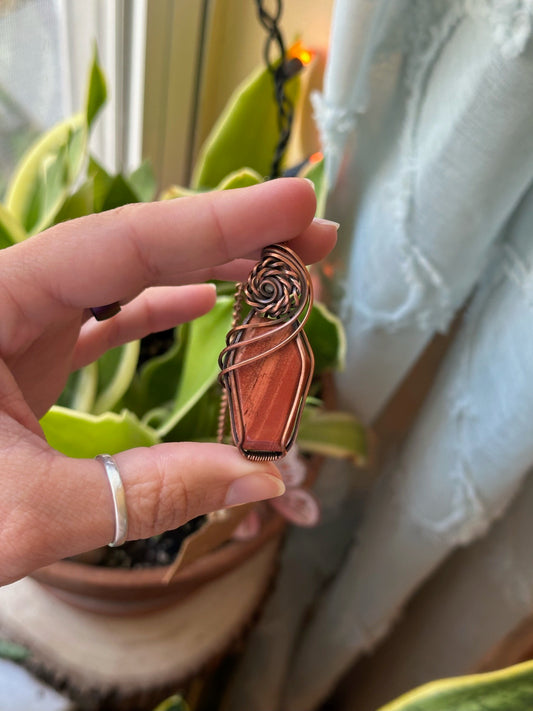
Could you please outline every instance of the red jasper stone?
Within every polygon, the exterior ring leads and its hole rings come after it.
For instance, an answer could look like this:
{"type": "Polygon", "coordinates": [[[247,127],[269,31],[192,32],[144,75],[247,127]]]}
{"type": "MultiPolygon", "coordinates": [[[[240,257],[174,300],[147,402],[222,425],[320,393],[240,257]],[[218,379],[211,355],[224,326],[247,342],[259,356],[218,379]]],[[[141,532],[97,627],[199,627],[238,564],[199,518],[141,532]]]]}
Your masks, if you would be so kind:
{"type": "Polygon", "coordinates": [[[278,330],[280,321],[266,322],[262,316],[252,315],[248,320],[249,326],[243,334],[238,347],[232,355],[229,364],[236,364],[262,353],[267,355],[251,363],[244,364],[227,374],[226,381],[233,436],[236,444],[248,459],[277,459],[285,455],[295,439],[302,411],[309,389],[313,373],[314,359],[308,340],[302,329],[291,340],[274,352],[268,352],[293,333],[298,324],[293,322],[278,330]],[[265,334],[265,328],[270,331],[260,342],[246,343],[259,334],[265,334]]]}

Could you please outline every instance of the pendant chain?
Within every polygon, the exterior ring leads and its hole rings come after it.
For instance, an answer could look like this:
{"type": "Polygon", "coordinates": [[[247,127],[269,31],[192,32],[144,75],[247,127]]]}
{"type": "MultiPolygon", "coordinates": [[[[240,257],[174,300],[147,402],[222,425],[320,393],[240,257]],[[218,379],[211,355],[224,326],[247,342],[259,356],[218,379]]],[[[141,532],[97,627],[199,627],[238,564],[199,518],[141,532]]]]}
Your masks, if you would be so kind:
{"type": "MultiPolygon", "coordinates": [[[[228,393],[226,388],[223,387],[218,418],[217,441],[219,443],[223,443],[227,417],[228,405],[228,393]]],[[[237,282],[236,286],[232,316],[232,330],[237,326],[240,321],[241,317],[244,289],[244,284],[241,282],[237,282]]]]}

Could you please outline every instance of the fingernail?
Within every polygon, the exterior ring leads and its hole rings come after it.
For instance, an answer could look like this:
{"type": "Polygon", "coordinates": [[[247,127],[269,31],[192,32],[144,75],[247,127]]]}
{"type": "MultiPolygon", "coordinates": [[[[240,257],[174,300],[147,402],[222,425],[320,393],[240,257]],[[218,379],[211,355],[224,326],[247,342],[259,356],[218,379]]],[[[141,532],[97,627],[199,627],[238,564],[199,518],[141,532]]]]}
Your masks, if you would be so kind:
{"type": "Polygon", "coordinates": [[[313,220],[314,223],[322,225],[335,226],[336,230],[340,227],[340,223],[330,220],[323,218],[315,217],[313,220]]]}
{"type": "Polygon", "coordinates": [[[225,506],[229,507],[241,504],[259,501],[265,499],[277,497],[284,493],[285,487],[281,479],[269,474],[249,474],[237,479],[229,486],[225,500],[225,506]]]}
{"type": "Polygon", "coordinates": [[[102,306],[90,308],[91,313],[97,321],[103,321],[111,318],[116,315],[121,311],[121,307],[118,301],[113,303],[102,306]]]}
{"type": "Polygon", "coordinates": [[[313,181],[311,179],[307,178],[302,178],[306,181],[313,187],[313,190],[315,190],[315,185],[313,181]]]}

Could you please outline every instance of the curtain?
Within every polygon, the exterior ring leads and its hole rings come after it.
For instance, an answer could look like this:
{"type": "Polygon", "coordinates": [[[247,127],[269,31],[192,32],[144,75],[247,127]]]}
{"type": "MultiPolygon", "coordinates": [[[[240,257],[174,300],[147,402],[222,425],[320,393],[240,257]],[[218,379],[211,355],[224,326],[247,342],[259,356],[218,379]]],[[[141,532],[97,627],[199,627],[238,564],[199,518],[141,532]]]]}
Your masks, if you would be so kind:
{"type": "Polygon", "coordinates": [[[448,333],[454,321],[453,341],[416,418],[398,443],[382,442],[381,470],[370,492],[364,498],[351,490],[349,468],[328,462],[319,485],[326,502],[323,526],[310,534],[290,533],[277,586],[250,641],[224,709],[307,711],[317,708],[359,657],[372,649],[390,631],[410,597],[453,550],[485,535],[506,510],[533,464],[533,441],[529,433],[533,409],[533,48],[531,38],[533,2],[526,0],[337,0],[333,16],[328,64],[322,93],[315,97],[316,120],[322,136],[330,188],[329,216],[341,222],[340,241],[335,257],[339,295],[337,307],[348,333],[347,367],[337,380],[340,404],[356,412],[369,424],[375,423],[437,333],[448,333]]]}

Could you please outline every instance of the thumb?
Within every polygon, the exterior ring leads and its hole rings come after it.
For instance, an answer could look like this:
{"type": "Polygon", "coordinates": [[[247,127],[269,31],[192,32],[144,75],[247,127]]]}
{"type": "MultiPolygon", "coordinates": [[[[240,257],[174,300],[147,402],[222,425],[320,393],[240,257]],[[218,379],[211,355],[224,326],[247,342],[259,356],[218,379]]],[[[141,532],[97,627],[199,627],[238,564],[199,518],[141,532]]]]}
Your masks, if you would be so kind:
{"type": "Polygon", "coordinates": [[[280,496],[285,488],[279,472],[274,465],[268,462],[251,462],[243,458],[233,446],[209,443],[168,443],[149,448],[130,450],[113,457],[123,476],[129,516],[129,539],[145,538],[176,527],[197,516],[222,508],[280,496]]]}
{"type": "MultiPolygon", "coordinates": [[[[205,443],[166,443],[151,447],[128,450],[113,456],[124,486],[128,521],[128,540],[146,538],[174,528],[199,515],[225,507],[278,496],[284,492],[284,485],[275,466],[268,462],[250,462],[242,457],[233,446],[205,443]]],[[[73,459],[49,450],[51,457],[46,466],[34,467],[30,483],[16,490],[18,499],[12,502],[19,513],[18,519],[11,516],[10,539],[4,547],[4,557],[12,551],[1,567],[8,578],[0,580],[0,584],[12,581],[41,566],[109,543],[115,536],[114,510],[111,488],[102,462],[90,459],[73,459]]]]}

